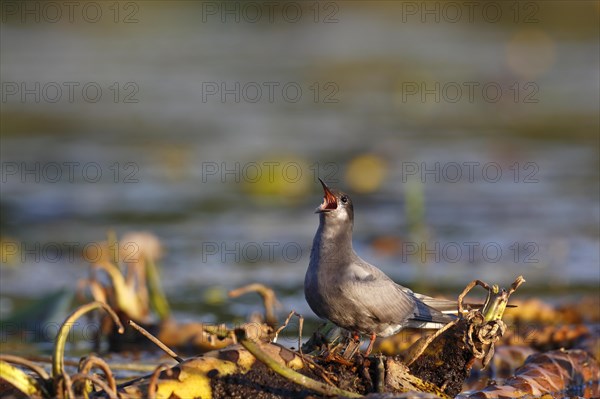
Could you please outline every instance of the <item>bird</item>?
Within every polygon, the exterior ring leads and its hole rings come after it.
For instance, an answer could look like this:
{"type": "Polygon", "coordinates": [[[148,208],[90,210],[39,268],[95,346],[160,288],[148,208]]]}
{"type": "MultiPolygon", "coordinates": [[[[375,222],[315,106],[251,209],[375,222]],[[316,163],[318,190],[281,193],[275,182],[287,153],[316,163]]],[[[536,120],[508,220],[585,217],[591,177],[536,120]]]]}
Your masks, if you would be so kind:
{"type": "Polygon", "coordinates": [[[364,356],[371,354],[376,337],[387,337],[395,334],[404,328],[439,329],[456,318],[449,313],[456,313],[457,302],[438,299],[414,292],[410,289],[396,283],[378,268],[359,257],[353,249],[352,238],[354,219],[353,201],[345,192],[330,188],[319,178],[324,191],[324,200],[315,211],[319,216],[319,226],[313,240],[309,265],[305,276],[304,287],[305,298],[311,309],[317,316],[357,335],[369,335],[370,341],[364,356]]]}

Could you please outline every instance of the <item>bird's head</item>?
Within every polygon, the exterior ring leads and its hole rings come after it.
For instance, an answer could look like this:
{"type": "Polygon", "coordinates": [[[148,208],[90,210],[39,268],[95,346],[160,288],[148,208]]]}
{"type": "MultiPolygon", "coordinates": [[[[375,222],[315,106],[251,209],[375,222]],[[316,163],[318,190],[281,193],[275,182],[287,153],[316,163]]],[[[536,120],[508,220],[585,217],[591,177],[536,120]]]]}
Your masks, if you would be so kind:
{"type": "Polygon", "coordinates": [[[323,186],[324,194],[324,199],[320,206],[316,209],[315,213],[319,213],[324,221],[335,223],[353,223],[353,206],[352,201],[348,195],[336,189],[330,189],[320,178],[319,180],[323,186]]]}

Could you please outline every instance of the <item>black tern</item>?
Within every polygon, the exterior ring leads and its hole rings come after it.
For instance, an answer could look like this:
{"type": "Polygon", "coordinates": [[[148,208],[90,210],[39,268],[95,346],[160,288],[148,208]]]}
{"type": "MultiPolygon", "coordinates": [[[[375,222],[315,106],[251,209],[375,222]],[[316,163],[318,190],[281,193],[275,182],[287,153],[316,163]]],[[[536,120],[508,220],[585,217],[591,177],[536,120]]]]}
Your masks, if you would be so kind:
{"type": "Polygon", "coordinates": [[[348,195],[335,189],[331,189],[319,178],[324,190],[324,202],[315,210],[319,215],[319,225],[313,241],[309,265],[305,278],[304,287],[305,297],[309,305],[316,315],[354,333],[368,335],[370,340],[365,356],[370,353],[377,336],[386,337],[397,333],[405,327],[439,329],[455,318],[448,313],[457,312],[456,302],[429,297],[412,291],[396,283],[379,269],[359,257],[355,252],[352,245],[352,235],[354,214],[352,201],[348,195]]]}

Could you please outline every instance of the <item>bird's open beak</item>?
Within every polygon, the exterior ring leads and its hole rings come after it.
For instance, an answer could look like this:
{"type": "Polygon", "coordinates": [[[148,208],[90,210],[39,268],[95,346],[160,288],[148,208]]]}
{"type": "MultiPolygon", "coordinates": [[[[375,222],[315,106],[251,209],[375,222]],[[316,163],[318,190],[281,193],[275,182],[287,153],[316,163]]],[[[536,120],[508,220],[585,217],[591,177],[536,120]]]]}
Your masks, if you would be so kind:
{"type": "Polygon", "coordinates": [[[335,196],[331,191],[327,185],[319,178],[324,190],[324,199],[322,204],[316,209],[315,213],[328,212],[337,209],[337,200],[335,196]]]}

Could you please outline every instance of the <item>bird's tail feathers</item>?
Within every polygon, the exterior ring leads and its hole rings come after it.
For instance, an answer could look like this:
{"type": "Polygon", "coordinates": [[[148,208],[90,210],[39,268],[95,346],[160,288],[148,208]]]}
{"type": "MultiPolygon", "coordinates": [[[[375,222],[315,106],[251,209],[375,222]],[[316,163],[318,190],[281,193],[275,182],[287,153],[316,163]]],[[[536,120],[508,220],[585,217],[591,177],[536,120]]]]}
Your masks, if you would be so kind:
{"type": "Polygon", "coordinates": [[[443,299],[430,297],[422,294],[414,293],[415,297],[426,305],[444,314],[458,314],[458,306],[456,301],[447,300],[443,299]]]}
{"type": "Polygon", "coordinates": [[[444,327],[450,321],[444,323],[429,321],[424,321],[414,320],[410,319],[406,324],[405,327],[409,328],[424,329],[439,329],[444,327]]]}
{"type": "Polygon", "coordinates": [[[442,327],[446,324],[456,319],[456,316],[444,313],[430,306],[421,300],[417,300],[413,316],[408,321],[407,327],[433,329],[442,327]]]}

